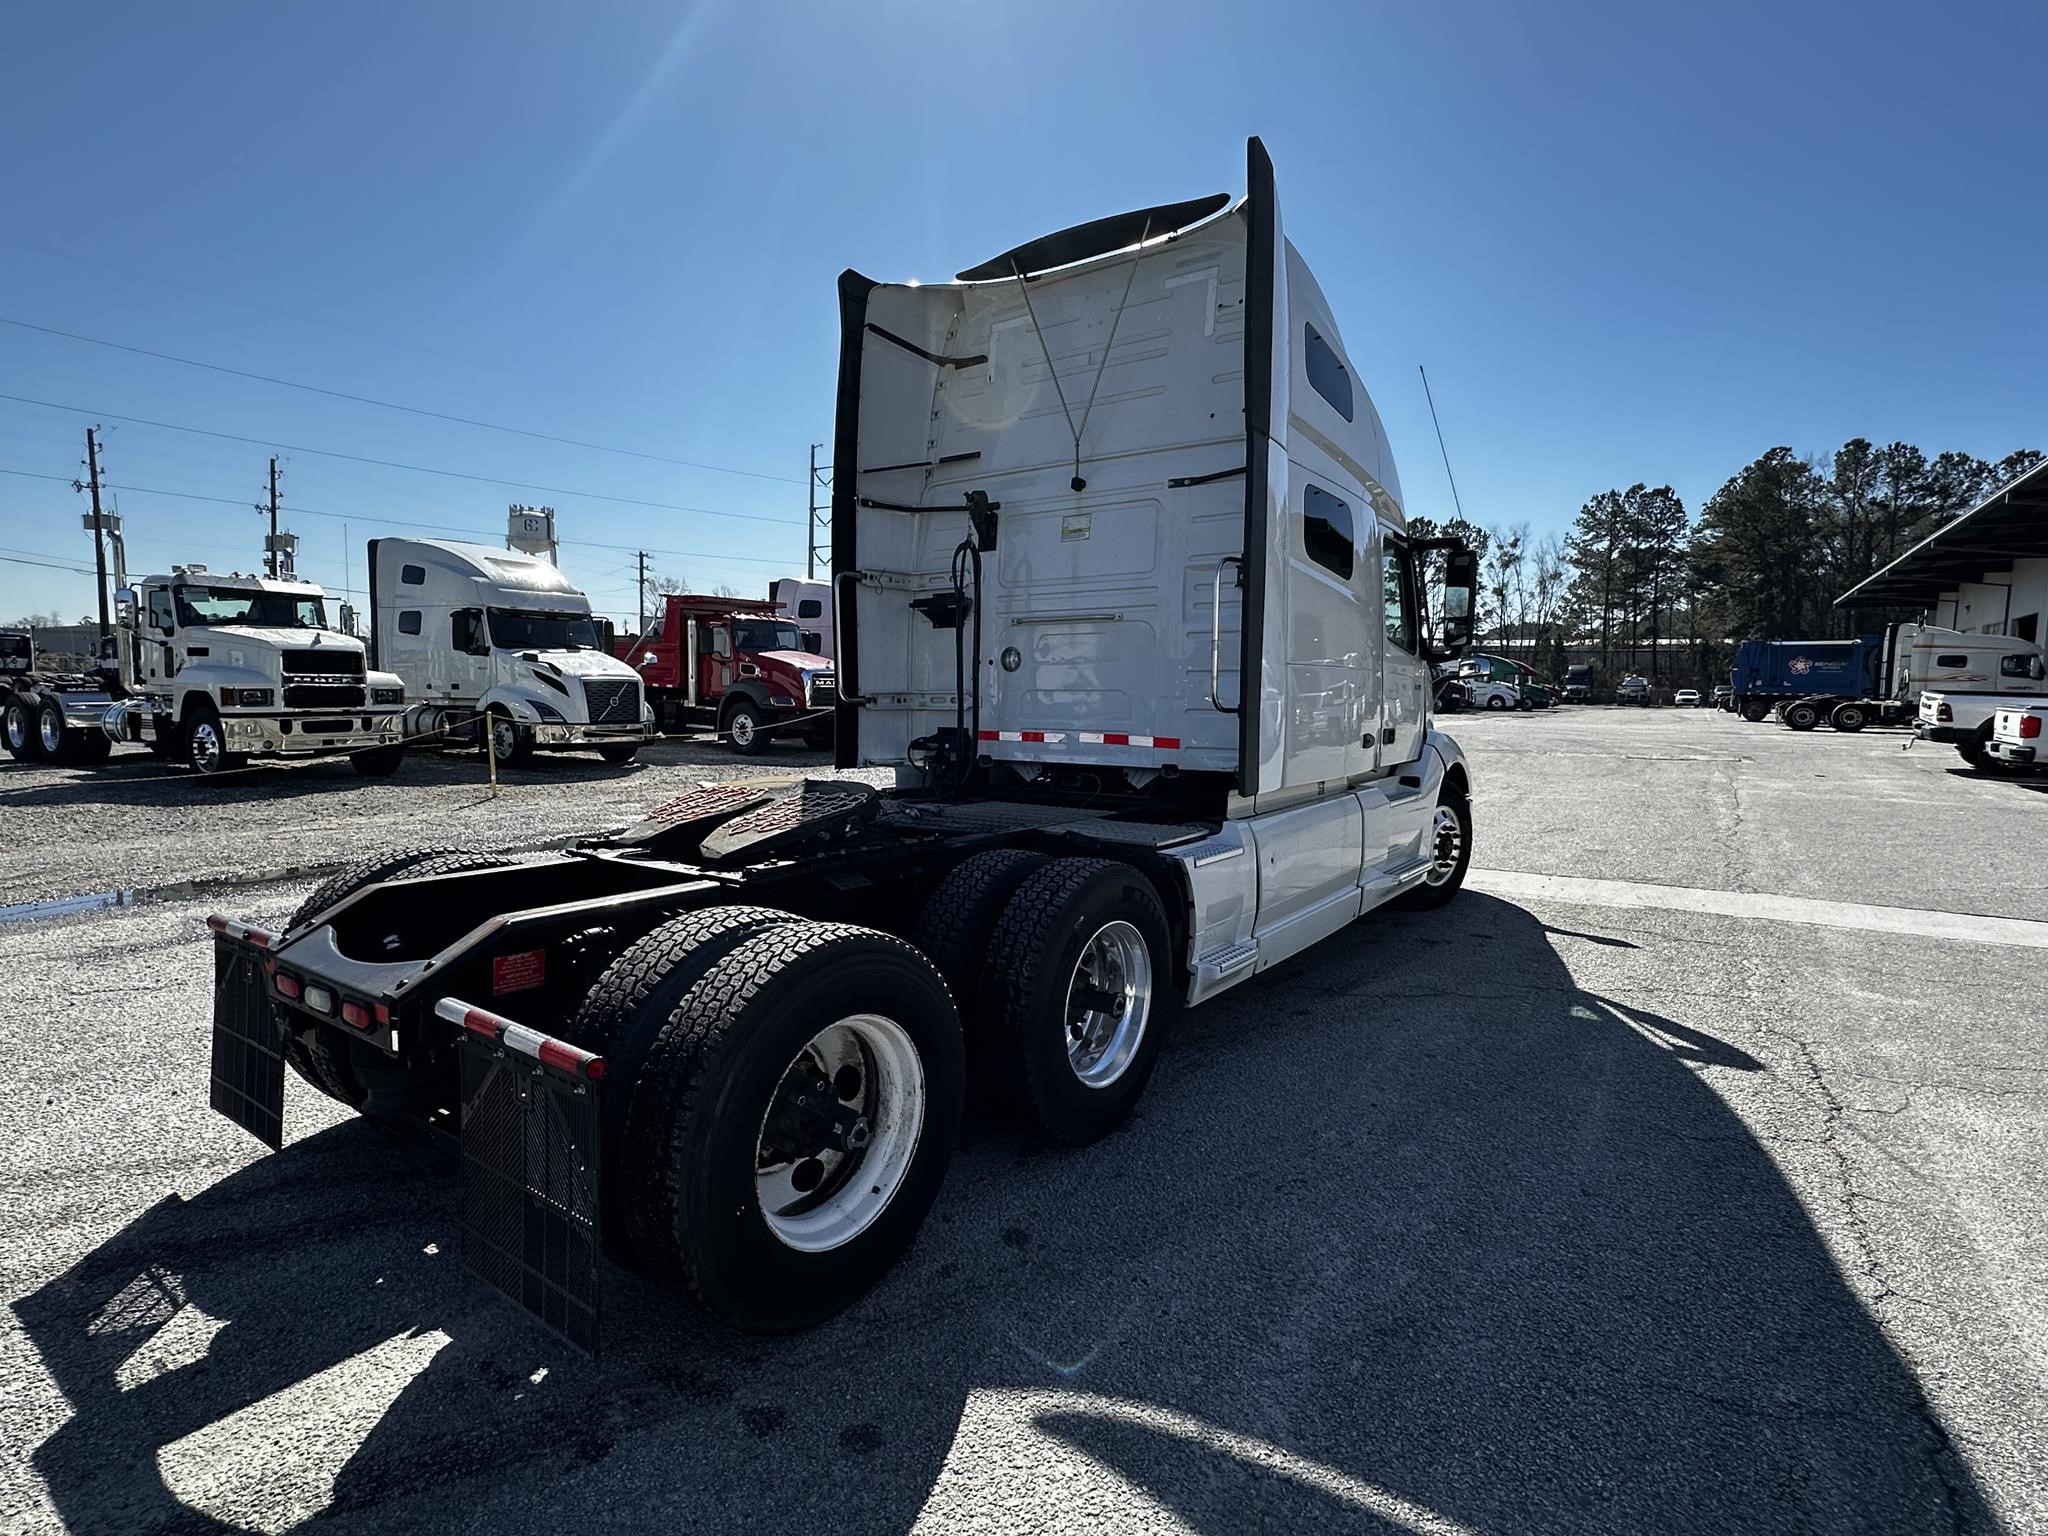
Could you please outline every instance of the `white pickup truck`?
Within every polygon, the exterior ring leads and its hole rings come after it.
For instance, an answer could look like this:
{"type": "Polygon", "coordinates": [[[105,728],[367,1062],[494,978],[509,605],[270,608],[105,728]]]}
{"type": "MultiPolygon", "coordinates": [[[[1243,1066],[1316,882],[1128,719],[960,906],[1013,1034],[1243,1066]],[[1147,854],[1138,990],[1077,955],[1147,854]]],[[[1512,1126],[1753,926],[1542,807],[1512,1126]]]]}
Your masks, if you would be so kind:
{"type": "MultiPolygon", "coordinates": [[[[1980,656],[1973,649],[1967,655],[1978,663],[1981,670],[1944,673],[1944,687],[1921,691],[1915,723],[1916,738],[1953,745],[1966,762],[1981,771],[1992,771],[2003,761],[1993,754],[1994,718],[2001,710],[2021,710],[2048,697],[2048,678],[2041,651],[2031,643],[2009,638],[1987,640],[1971,635],[1977,646],[1996,647],[1996,653],[1980,656]]],[[[1966,659],[1961,637],[1956,656],[1937,656],[1937,665],[1966,659]]]]}
{"type": "Polygon", "coordinates": [[[2009,768],[2024,770],[2039,767],[2044,730],[2048,728],[2048,700],[2029,703],[2005,703],[1994,713],[1991,736],[1987,750],[1992,759],[2009,768]]]}

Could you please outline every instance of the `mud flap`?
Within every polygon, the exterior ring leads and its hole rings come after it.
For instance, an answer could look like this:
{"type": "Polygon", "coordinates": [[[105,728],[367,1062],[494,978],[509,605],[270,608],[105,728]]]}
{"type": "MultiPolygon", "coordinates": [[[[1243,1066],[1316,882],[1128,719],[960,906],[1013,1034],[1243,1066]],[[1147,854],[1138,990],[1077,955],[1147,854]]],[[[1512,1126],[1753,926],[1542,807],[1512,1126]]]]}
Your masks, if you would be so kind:
{"type": "Polygon", "coordinates": [[[215,934],[215,984],[211,1057],[210,1106],[274,1150],[282,1148],[283,1028],[267,991],[262,951],[226,933],[215,934]]]}
{"type": "Polygon", "coordinates": [[[597,1354],[599,1305],[599,1123],[596,1084],[475,1033],[461,1036],[463,1196],[463,1262],[488,1284],[518,1304],[571,1346],[593,1357],[597,1354]]]}

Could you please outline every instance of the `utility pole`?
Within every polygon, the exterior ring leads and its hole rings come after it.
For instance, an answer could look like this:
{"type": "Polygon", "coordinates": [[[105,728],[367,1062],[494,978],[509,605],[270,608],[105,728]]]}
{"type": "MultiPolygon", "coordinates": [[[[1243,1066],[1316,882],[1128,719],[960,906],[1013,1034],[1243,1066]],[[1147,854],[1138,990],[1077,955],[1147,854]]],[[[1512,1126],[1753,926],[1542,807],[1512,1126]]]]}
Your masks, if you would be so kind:
{"type": "Polygon", "coordinates": [[[100,642],[103,647],[111,635],[108,598],[105,541],[104,537],[106,525],[102,516],[100,474],[97,459],[96,428],[88,428],[86,434],[88,453],[89,485],[92,509],[91,522],[95,538],[99,631],[100,642]]]}
{"type": "Polygon", "coordinates": [[[646,571],[647,555],[646,551],[638,551],[637,555],[638,577],[636,588],[638,605],[638,627],[635,636],[644,635],[647,629],[647,575],[646,571]]]}
{"type": "Polygon", "coordinates": [[[278,516],[279,512],[278,493],[278,461],[276,455],[269,459],[268,492],[269,537],[266,543],[267,574],[274,579],[278,576],[278,516]]]}
{"type": "Polygon", "coordinates": [[[821,512],[829,513],[829,501],[824,509],[819,504],[819,491],[830,486],[833,466],[828,464],[821,468],[818,462],[818,454],[823,444],[812,444],[810,450],[810,466],[808,482],[807,551],[806,578],[815,578],[817,557],[820,551],[819,536],[821,530],[829,528],[829,517],[821,517],[821,512]]]}

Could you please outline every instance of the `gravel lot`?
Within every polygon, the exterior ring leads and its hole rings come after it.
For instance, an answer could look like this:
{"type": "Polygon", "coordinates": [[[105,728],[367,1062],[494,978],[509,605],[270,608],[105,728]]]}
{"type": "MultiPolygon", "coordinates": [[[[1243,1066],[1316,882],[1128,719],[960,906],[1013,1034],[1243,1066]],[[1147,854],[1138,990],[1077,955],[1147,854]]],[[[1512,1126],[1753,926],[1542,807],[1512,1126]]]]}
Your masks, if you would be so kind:
{"type": "MultiPolygon", "coordinates": [[[[607,1356],[586,1365],[467,1279],[454,1255],[456,1181],[445,1158],[295,1090],[278,1156],[204,1109],[209,968],[196,897],[0,930],[0,1318],[0,1531],[283,1531],[318,1515],[335,1531],[766,1530],[2048,1531],[2048,1067],[2035,1003],[2047,926],[2034,846],[2048,806],[2030,783],[1957,776],[1957,758],[1882,734],[1804,736],[1710,712],[1585,710],[1449,721],[1474,758],[1480,831],[1471,891],[1438,915],[1383,915],[1185,1018],[1133,1123],[1095,1149],[1056,1151],[974,1124],[919,1248],[865,1304],[819,1331],[779,1341],[727,1336],[622,1272],[607,1271],[607,1356]]],[[[489,803],[472,759],[410,765],[400,781],[358,785],[345,767],[282,770],[254,797],[114,775],[0,772],[9,900],[209,877],[232,846],[260,871],[421,839],[512,846],[609,824],[702,778],[816,764],[790,751],[750,762],[665,748],[628,774],[567,757],[521,772],[489,803]]],[[[289,912],[304,883],[241,890],[227,906],[259,921],[289,912]]]]}

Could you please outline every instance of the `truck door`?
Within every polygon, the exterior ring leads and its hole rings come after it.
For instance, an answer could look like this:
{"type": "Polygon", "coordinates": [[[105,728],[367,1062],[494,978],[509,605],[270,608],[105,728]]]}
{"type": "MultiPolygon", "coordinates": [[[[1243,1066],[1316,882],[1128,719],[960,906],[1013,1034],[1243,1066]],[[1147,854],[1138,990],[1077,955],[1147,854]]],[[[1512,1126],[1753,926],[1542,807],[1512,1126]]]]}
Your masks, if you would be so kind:
{"type": "Polygon", "coordinates": [[[1382,650],[1381,767],[1394,767],[1413,763],[1421,754],[1425,727],[1429,666],[1422,653],[1416,563],[1405,537],[1382,524],[1381,533],[1382,552],[1381,569],[1385,641],[1382,650]]]}
{"type": "Polygon", "coordinates": [[[176,672],[171,643],[176,630],[175,610],[170,590],[164,587],[148,587],[144,592],[141,676],[146,684],[165,683],[176,672]]]}

